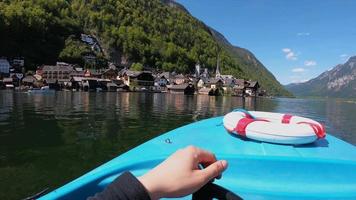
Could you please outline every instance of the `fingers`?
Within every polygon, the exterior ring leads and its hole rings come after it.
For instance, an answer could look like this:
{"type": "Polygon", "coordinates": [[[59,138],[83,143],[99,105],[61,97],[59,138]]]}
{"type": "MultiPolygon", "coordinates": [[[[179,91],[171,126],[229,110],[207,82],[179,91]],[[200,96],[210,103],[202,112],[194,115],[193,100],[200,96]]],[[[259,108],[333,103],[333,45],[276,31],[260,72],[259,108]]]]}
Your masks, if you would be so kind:
{"type": "Polygon", "coordinates": [[[204,166],[205,167],[217,161],[217,160],[214,154],[210,152],[200,149],[197,150],[197,155],[196,162],[203,164],[204,166]]]}
{"type": "Polygon", "coordinates": [[[228,166],[227,161],[223,160],[220,160],[213,163],[204,169],[197,171],[202,177],[205,183],[206,183],[218,176],[221,175],[221,174],[227,167],[228,166]]]}
{"type": "Polygon", "coordinates": [[[185,149],[188,151],[193,154],[194,162],[195,160],[196,164],[203,164],[204,166],[205,167],[217,161],[217,160],[214,154],[208,151],[192,146],[189,146],[185,149]]]}

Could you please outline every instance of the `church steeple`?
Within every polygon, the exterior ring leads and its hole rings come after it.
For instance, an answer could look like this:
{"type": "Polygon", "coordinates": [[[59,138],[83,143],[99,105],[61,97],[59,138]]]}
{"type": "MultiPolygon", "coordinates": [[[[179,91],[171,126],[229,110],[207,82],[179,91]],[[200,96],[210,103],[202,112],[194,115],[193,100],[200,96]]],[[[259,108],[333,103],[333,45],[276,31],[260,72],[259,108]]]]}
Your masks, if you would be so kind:
{"type": "Polygon", "coordinates": [[[219,56],[217,56],[217,61],[216,74],[216,78],[220,78],[221,76],[219,64],[219,56]]]}
{"type": "Polygon", "coordinates": [[[195,76],[198,77],[200,76],[200,65],[198,62],[195,67],[195,76]]]}

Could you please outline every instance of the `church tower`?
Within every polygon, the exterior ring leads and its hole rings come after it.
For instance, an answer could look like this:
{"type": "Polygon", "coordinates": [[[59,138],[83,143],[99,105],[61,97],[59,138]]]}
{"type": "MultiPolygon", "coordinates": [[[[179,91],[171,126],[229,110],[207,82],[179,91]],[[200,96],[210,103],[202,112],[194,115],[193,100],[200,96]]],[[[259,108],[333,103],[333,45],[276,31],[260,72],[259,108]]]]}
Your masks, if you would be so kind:
{"type": "Polygon", "coordinates": [[[219,64],[219,56],[217,57],[217,61],[216,74],[216,78],[220,78],[221,76],[219,64]]]}
{"type": "Polygon", "coordinates": [[[201,68],[199,63],[197,63],[195,67],[195,77],[199,77],[200,75],[200,68],[201,68]]]}

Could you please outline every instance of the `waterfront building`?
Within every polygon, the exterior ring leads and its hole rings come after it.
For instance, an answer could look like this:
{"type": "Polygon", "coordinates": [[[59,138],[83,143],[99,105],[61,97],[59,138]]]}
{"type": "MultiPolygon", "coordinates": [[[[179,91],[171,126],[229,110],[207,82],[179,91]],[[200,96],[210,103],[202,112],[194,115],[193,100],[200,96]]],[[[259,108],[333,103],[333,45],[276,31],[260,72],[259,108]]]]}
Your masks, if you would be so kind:
{"type": "Polygon", "coordinates": [[[202,88],[198,90],[198,94],[201,94],[208,95],[212,89],[210,88],[202,87],[204,88],[202,88]]]}
{"type": "Polygon", "coordinates": [[[259,81],[247,81],[248,85],[247,85],[245,93],[250,96],[257,96],[259,88],[260,88],[260,86],[258,82],[259,81]]]}
{"type": "Polygon", "coordinates": [[[12,65],[14,67],[24,67],[24,61],[25,63],[24,58],[15,58],[14,60],[13,58],[12,65]]]}
{"type": "Polygon", "coordinates": [[[33,87],[34,85],[37,80],[33,75],[29,75],[25,76],[22,80],[22,85],[26,86],[33,87]]]}
{"type": "Polygon", "coordinates": [[[71,78],[70,75],[72,71],[73,73],[73,66],[69,65],[63,65],[56,63],[58,64],[54,66],[48,65],[44,65],[41,70],[38,70],[39,73],[43,73],[41,74],[40,74],[44,80],[48,81],[49,80],[57,80],[62,79],[67,80],[71,78]]]}
{"type": "Polygon", "coordinates": [[[73,76],[71,79],[71,88],[78,91],[79,90],[83,88],[83,81],[84,77],[73,76]]]}
{"type": "Polygon", "coordinates": [[[127,69],[120,71],[119,77],[124,83],[126,85],[130,87],[139,89],[140,88],[144,88],[148,89],[152,86],[154,86],[154,77],[150,71],[137,71],[125,70],[127,69]]]}
{"type": "Polygon", "coordinates": [[[235,78],[231,75],[222,75],[223,78],[223,88],[225,93],[232,93],[234,87],[236,83],[235,82],[235,78]],[[225,79],[223,76],[226,76],[225,79]]]}
{"type": "Polygon", "coordinates": [[[105,70],[102,74],[102,78],[104,79],[115,80],[117,78],[118,74],[117,70],[112,68],[109,68],[105,70]]]}
{"type": "Polygon", "coordinates": [[[170,80],[169,82],[170,77],[171,77],[169,72],[164,72],[162,73],[157,75],[155,79],[155,86],[165,87],[170,84],[170,80]]]}
{"type": "Polygon", "coordinates": [[[98,79],[94,77],[85,77],[83,78],[82,79],[82,86],[84,91],[96,91],[96,89],[97,89],[99,85],[98,83],[98,79]]]}
{"type": "Polygon", "coordinates": [[[195,92],[195,88],[193,84],[191,83],[182,83],[184,84],[176,85],[168,85],[167,88],[170,93],[174,94],[178,94],[193,95],[195,92]]]}
{"type": "Polygon", "coordinates": [[[13,84],[15,84],[15,80],[11,77],[7,78],[4,78],[3,81],[4,86],[5,84],[6,89],[14,89],[15,85],[13,84]]]}
{"type": "Polygon", "coordinates": [[[69,76],[72,78],[75,77],[85,77],[85,70],[84,72],[83,68],[74,68],[74,69],[70,74],[69,76]]]}
{"type": "Polygon", "coordinates": [[[7,59],[3,58],[0,58],[0,74],[9,75],[11,66],[7,59]]]}
{"type": "Polygon", "coordinates": [[[210,78],[207,83],[207,86],[210,86],[211,89],[223,88],[224,83],[222,79],[220,78],[210,78]]]}
{"type": "Polygon", "coordinates": [[[84,77],[90,77],[97,78],[101,78],[103,73],[105,69],[86,69],[84,72],[84,77]]]}
{"type": "Polygon", "coordinates": [[[246,87],[248,84],[244,79],[236,79],[235,82],[235,84],[233,88],[233,95],[236,96],[243,96],[245,95],[245,91],[246,87]]]}
{"type": "Polygon", "coordinates": [[[205,86],[209,83],[209,79],[205,77],[200,77],[198,82],[197,80],[197,87],[200,88],[207,87],[205,86]]]}
{"type": "Polygon", "coordinates": [[[177,85],[178,85],[182,84],[186,82],[186,78],[183,74],[179,74],[173,77],[173,83],[177,85]]]}

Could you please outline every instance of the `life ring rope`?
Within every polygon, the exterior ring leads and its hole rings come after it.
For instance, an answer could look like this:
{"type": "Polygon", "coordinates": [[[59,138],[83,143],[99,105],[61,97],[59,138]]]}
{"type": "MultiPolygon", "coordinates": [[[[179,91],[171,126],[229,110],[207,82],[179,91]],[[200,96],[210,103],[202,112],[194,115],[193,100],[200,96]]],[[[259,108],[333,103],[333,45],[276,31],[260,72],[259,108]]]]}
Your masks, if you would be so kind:
{"type": "Polygon", "coordinates": [[[314,131],[314,132],[318,138],[325,138],[325,129],[321,124],[319,125],[314,123],[308,122],[299,122],[296,124],[305,124],[311,126],[314,131]]]}
{"type": "Polygon", "coordinates": [[[237,124],[234,130],[235,131],[240,135],[242,136],[246,136],[246,128],[250,123],[258,121],[262,121],[269,122],[269,121],[265,119],[261,119],[245,117],[245,118],[240,119],[237,124]]]}
{"type": "Polygon", "coordinates": [[[241,112],[245,114],[246,116],[246,118],[255,119],[257,118],[255,117],[248,111],[244,109],[242,109],[238,108],[240,109],[235,109],[231,112],[241,112]]]}
{"type": "Polygon", "coordinates": [[[291,118],[294,116],[290,114],[285,114],[284,116],[283,114],[282,121],[281,122],[285,124],[289,124],[291,120],[291,118]]]}

